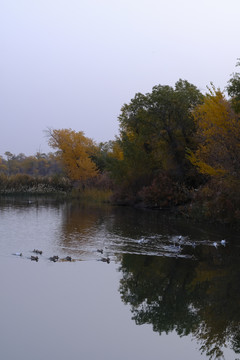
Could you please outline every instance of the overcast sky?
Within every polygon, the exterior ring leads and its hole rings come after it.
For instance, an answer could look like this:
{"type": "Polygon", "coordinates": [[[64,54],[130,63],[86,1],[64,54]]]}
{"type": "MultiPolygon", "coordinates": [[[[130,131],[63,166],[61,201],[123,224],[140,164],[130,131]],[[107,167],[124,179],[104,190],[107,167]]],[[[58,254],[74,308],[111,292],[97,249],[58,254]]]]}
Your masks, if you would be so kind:
{"type": "Polygon", "coordinates": [[[50,151],[44,132],[46,128],[71,128],[77,131],[84,131],[85,135],[98,142],[112,140],[118,133],[118,118],[122,105],[129,102],[137,92],[148,93],[155,84],[174,85],[179,78],[186,79],[204,92],[211,81],[223,90],[231,74],[236,70],[235,66],[240,54],[240,0],[85,0],[0,0],[0,155],[7,151],[17,154],[22,152],[27,155],[50,151]]]}

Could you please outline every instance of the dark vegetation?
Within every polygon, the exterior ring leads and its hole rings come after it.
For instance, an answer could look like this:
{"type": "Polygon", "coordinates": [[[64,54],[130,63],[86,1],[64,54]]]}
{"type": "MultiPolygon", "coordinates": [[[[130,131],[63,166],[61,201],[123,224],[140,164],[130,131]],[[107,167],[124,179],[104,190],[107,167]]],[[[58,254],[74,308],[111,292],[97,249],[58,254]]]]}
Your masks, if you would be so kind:
{"type": "Polygon", "coordinates": [[[42,154],[38,153],[34,156],[14,155],[9,152],[5,152],[5,158],[0,158],[0,192],[34,191],[38,188],[53,191],[62,191],[67,193],[82,194],[91,189],[111,193],[111,201],[117,204],[126,205],[142,206],[157,209],[170,209],[189,217],[231,224],[239,224],[240,216],[240,106],[240,74],[236,72],[231,77],[226,88],[228,98],[211,84],[207,94],[202,94],[193,84],[181,79],[173,87],[160,85],[153,87],[152,92],[145,94],[137,93],[129,103],[123,105],[119,118],[119,136],[109,142],[97,144],[82,133],[70,129],[48,130],[49,144],[57,151],[53,154],[42,154]]]}

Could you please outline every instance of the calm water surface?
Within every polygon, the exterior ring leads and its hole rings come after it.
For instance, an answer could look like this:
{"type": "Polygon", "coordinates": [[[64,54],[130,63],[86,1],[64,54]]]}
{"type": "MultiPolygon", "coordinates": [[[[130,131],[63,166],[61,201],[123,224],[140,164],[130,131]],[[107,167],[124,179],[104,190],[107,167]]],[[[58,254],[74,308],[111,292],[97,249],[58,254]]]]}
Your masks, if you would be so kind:
{"type": "Polygon", "coordinates": [[[1,360],[89,359],[107,360],[150,359],[179,360],[222,359],[231,360],[240,359],[240,300],[239,237],[225,230],[195,225],[157,212],[106,206],[85,206],[75,202],[58,202],[54,200],[39,198],[13,198],[0,200],[0,338],[1,360]],[[34,248],[44,251],[37,262],[30,260],[34,248]],[[48,258],[57,254],[61,260],[53,264],[48,258]],[[68,255],[75,261],[70,262],[62,261],[68,255]],[[221,245],[221,239],[226,239],[226,246],[221,245]],[[21,252],[23,256],[15,256],[15,252],[21,252]],[[110,262],[102,261],[109,258],[110,262]]]}

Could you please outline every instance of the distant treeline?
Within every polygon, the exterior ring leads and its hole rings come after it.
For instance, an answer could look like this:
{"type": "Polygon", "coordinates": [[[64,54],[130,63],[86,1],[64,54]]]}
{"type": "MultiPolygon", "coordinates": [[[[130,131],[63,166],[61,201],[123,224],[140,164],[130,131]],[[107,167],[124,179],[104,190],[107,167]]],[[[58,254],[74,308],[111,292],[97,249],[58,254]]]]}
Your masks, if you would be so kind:
{"type": "Polygon", "coordinates": [[[226,88],[228,94],[228,98],[211,84],[206,94],[202,94],[195,85],[180,79],[174,87],[160,85],[153,87],[152,92],[145,94],[137,93],[129,103],[123,105],[119,118],[119,136],[108,142],[98,144],[85,136],[83,132],[77,132],[71,129],[48,129],[49,145],[57,152],[46,155],[37,153],[34,157],[27,157],[22,154],[15,156],[8,152],[0,160],[0,173],[8,178],[13,175],[26,174],[35,177],[51,177],[56,176],[66,178],[80,192],[92,187],[113,192],[111,200],[117,204],[149,207],[157,209],[173,209],[186,216],[198,219],[205,219],[227,223],[240,223],[240,73],[235,72],[231,77],[226,88]]]}
{"type": "Polygon", "coordinates": [[[25,154],[21,153],[17,155],[13,154],[7,150],[4,157],[0,155],[0,173],[9,176],[19,174],[25,174],[36,177],[37,176],[52,176],[58,174],[60,175],[63,171],[62,167],[57,158],[55,154],[51,153],[47,154],[38,152],[32,156],[26,156],[25,154]]]}
{"type": "Polygon", "coordinates": [[[37,153],[33,156],[27,156],[23,153],[15,155],[8,151],[4,153],[5,157],[0,157],[0,194],[7,194],[26,193],[30,194],[63,193],[71,191],[72,187],[71,181],[64,175],[64,171],[55,154],[51,153],[47,154],[43,153],[37,153]]]}

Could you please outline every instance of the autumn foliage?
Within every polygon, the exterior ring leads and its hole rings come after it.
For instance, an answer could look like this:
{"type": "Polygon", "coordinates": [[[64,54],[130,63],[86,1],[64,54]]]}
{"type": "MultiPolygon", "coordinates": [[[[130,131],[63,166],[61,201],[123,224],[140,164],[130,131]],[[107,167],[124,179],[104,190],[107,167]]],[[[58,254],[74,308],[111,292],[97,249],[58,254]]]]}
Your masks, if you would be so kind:
{"type": "Polygon", "coordinates": [[[198,143],[198,149],[194,152],[190,152],[189,159],[194,166],[196,166],[201,173],[215,177],[218,176],[225,176],[239,178],[240,165],[240,125],[238,116],[231,107],[230,103],[226,99],[221,91],[217,90],[213,87],[205,96],[203,104],[196,107],[193,113],[197,128],[196,136],[198,143]]]}
{"type": "Polygon", "coordinates": [[[66,170],[67,173],[70,179],[84,181],[90,178],[96,177],[98,172],[96,165],[91,159],[91,155],[94,151],[94,145],[92,140],[84,136],[83,132],[76,132],[70,129],[63,129],[59,130],[55,129],[53,130],[49,130],[49,145],[53,148],[58,150],[58,156],[66,170]]]}

